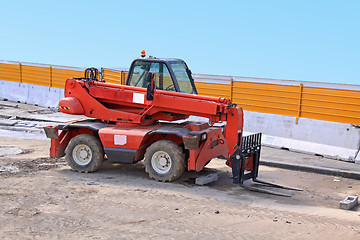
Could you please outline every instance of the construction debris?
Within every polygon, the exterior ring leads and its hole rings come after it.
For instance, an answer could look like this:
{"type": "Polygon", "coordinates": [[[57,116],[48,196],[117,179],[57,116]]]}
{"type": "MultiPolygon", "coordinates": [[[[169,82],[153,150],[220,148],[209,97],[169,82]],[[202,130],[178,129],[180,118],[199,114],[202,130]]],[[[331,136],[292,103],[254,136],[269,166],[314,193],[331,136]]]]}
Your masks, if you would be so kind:
{"type": "Polygon", "coordinates": [[[358,196],[348,196],[345,200],[341,201],[340,202],[340,208],[345,210],[349,210],[356,206],[358,203],[358,196]]]}
{"type": "Polygon", "coordinates": [[[212,174],[211,174],[204,176],[199,177],[195,179],[195,184],[198,185],[202,186],[218,180],[218,174],[214,173],[212,174]]]}

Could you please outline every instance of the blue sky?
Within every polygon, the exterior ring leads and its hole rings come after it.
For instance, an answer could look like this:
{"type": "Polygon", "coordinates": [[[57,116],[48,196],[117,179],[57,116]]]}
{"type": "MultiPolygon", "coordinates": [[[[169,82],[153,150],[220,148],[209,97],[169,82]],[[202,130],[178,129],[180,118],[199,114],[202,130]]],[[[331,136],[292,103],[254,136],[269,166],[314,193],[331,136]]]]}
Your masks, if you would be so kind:
{"type": "Polygon", "coordinates": [[[0,60],[9,60],[84,67],[128,67],[133,59],[139,56],[143,48],[148,54],[159,57],[173,57],[185,59],[193,73],[211,74],[340,83],[360,84],[360,1],[285,0],[189,1],[185,0],[179,1],[106,1],[6,1],[1,1],[0,60]]]}

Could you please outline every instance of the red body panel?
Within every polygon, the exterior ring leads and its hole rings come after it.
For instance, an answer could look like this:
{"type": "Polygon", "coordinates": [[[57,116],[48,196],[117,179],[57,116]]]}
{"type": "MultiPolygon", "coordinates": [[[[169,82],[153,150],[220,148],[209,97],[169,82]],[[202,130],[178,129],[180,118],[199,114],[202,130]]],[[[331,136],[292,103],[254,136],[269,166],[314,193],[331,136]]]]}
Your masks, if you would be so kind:
{"type": "Polygon", "coordinates": [[[59,103],[59,108],[61,112],[69,114],[79,115],[84,114],[84,110],[80,102],[77,98],[71,97],[67,97],[65,98],[60,100],[59,103]]]}
{"type": "Polygon", "coordinates": [[[68,144],[72,138],[80,134],[89,134],[93,135],[95,133],[94,132],[88,129],[84,128],[76,130],[65,131],[61,131],[60,134],[58,132],[58,126],[54,127],[55,132],[58,134],[58,138],[56,139],[51,139],[50,156],[51,157],[59,158],[64,156],[65,154],[65,150],[68,144]]]}
{"type": "Polygon", "coordinates": [[[195,150],[190,150],[190,154],[188,164],[188,170],[194,170],[198,171],[202,170],[205,165],[212,159],[221,156],[227,158],[229,154],[228,147],[225,137],[222,133],[220,128],[212,129],[207,132],[207,140],[201,143],[199,149],[195,150]]]}
{"type": "Polygon", "coordinates": [[[108,128],[104,128],[100,129],[98,133],[102,143],[104,147],[120,148],[133,149],[139,149],[140,145],[143,140],[145,135],[149,133],[152,129],[133,129],[114,127],[106,127],[108,128]]]}

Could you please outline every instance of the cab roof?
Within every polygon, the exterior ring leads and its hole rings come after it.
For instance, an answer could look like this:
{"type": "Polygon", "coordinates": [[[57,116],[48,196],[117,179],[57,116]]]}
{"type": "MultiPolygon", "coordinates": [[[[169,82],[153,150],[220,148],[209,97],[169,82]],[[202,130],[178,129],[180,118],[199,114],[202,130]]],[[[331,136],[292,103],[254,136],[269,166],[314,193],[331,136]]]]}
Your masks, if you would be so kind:
{"type": "Polygon", "coordinates": [[[142,61],[140,60],[144,61],[142,60],[149,61],[164,62],[184,62],[184,60],[175,58],[158,58],[150,56],[148,57],[134,59],[137,60],[139,60],[142,61]]]}

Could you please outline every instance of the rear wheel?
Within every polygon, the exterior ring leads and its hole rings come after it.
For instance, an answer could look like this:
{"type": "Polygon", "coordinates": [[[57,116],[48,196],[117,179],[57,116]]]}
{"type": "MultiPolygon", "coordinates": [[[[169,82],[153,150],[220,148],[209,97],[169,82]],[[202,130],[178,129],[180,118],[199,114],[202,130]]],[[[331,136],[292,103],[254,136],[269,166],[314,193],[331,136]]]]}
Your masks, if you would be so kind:
{"type": "Polygon", "coordinates": [[[178,145],[171,141],[166,140],[162,140],[154,143],[147,148],[144,158],[145,170],[149,175],[152,178],[158,181],[169,182],[174,180],[180,177],[183,173],[185,169],[185,155],[182,150],[178,145]]]}
{"type": "Polygon", "coordinates": [[[104,159],[104,151],[102,146],[99,140],[95,136],[87,134],[80,134],[73,138],[72,138],[65,151],[66,157],[65,157],[69,166],[75,171],[82,172],[92,172],[98,170],[101,166],[104,159]]]}

